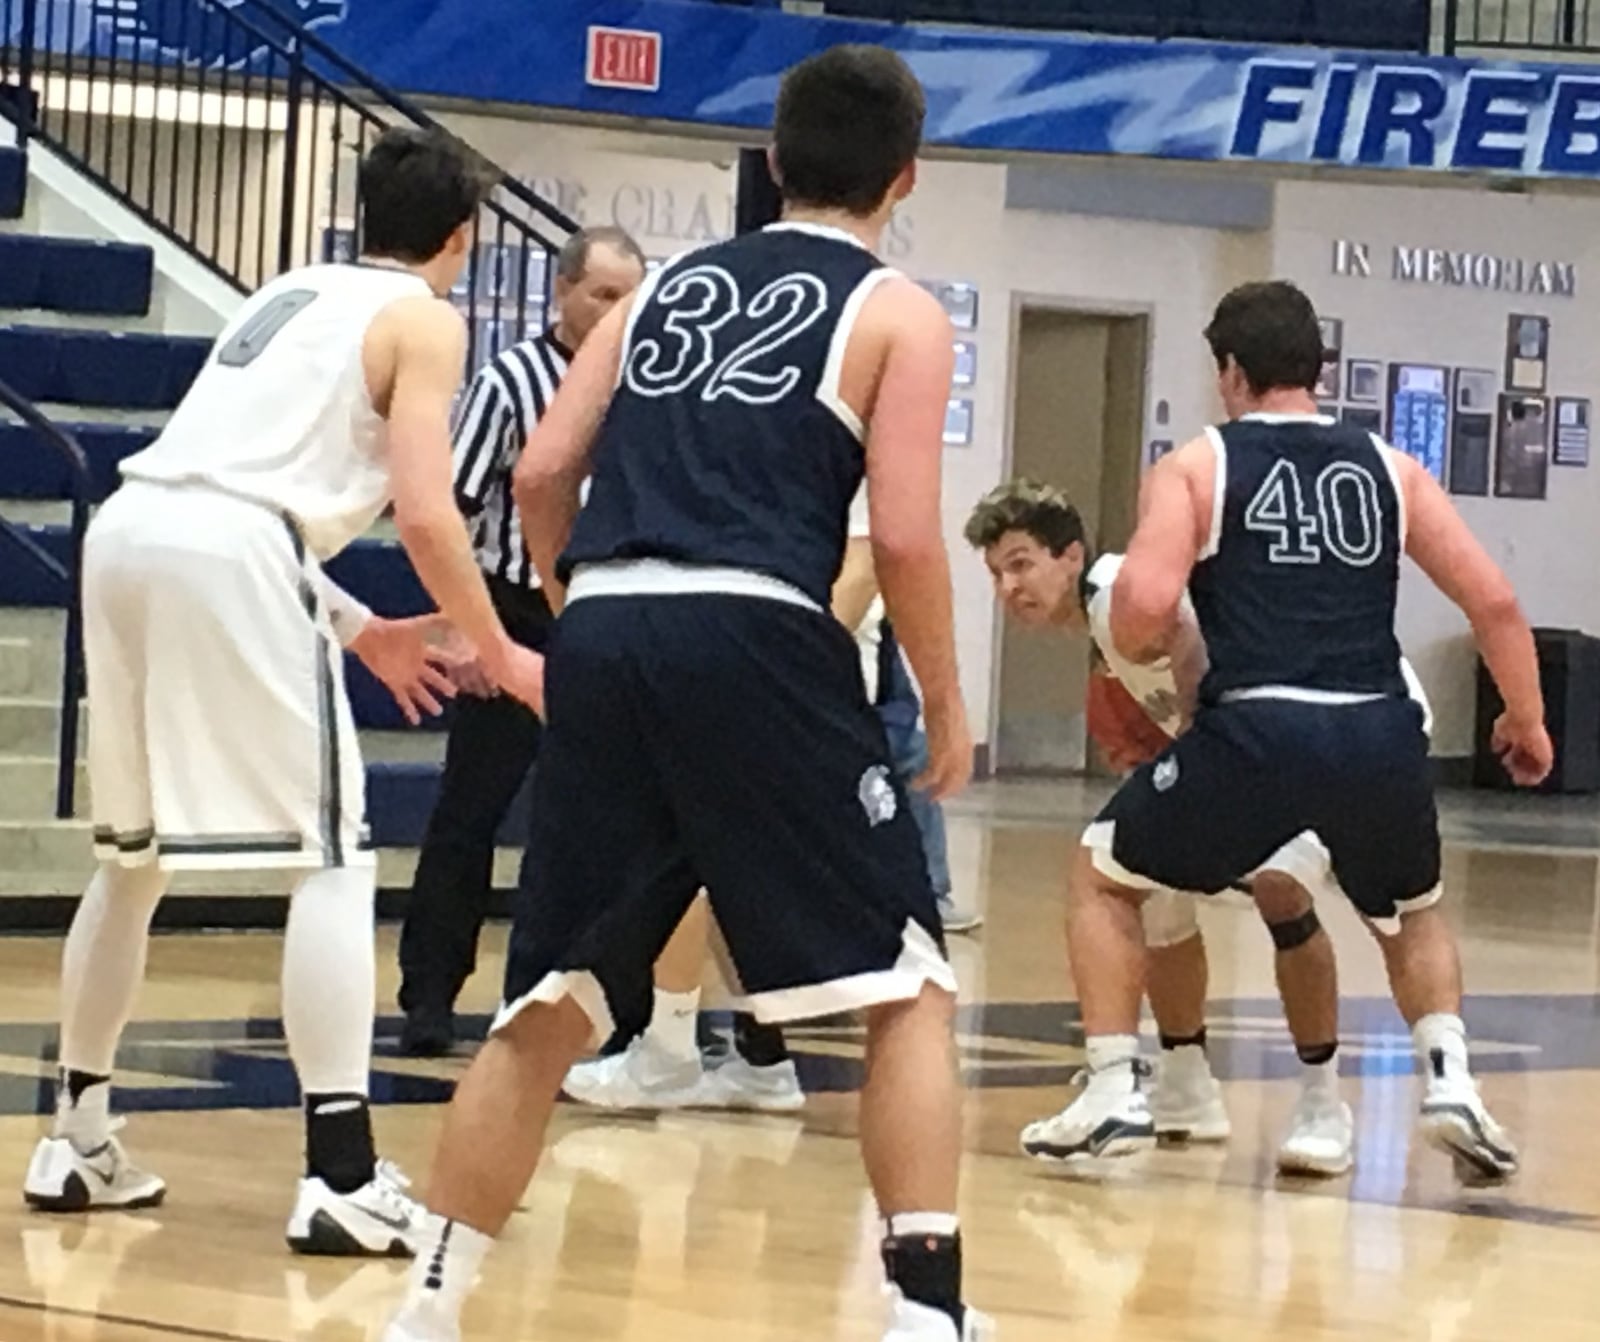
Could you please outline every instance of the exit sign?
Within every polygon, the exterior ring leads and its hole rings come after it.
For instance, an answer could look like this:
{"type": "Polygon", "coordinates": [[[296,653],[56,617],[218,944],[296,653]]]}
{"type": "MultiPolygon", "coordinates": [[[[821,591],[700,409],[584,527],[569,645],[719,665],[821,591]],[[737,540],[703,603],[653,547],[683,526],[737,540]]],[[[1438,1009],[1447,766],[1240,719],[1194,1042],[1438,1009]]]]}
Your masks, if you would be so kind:
{"type": "Polygon", "coordinates": [[[660,84],[662,38],[658,32],[593,26],[588,29],[586,81],[591,86],[642,91],[658,91],[660,84]]]}

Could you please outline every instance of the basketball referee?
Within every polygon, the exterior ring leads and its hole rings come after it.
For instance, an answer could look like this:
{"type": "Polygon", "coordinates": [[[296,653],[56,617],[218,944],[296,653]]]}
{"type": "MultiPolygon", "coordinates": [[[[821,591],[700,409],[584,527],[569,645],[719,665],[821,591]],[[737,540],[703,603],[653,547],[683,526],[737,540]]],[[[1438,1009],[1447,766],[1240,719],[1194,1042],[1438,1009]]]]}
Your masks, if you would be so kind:
{"type": "MultiPolygon", "coordinates": [[[[454,1043],[454,1003],[475,965],[477,941],[490,896],[494,838],[537,753],[541,727],[533,712],[509,697],[477,695],[480,685],[464,684],[451,726],[440,791],[422,849],[401,938],[402,1051],[415,1057],[446,1054],[454,1043]]],[[[639,286],[646,270],[638,244],[620,228],[600,227],[576,232],[559,254],[555,291],[560,317],[550,331],[505,350],[478,372],[468,391],[455,436],[455,494],[466,517],[494,604],[512,638],[542,651],[551,613],[524,545],[511,489],[512,472],[530,432],[542,417],[575,351],[615,303],[639,286]]]]}

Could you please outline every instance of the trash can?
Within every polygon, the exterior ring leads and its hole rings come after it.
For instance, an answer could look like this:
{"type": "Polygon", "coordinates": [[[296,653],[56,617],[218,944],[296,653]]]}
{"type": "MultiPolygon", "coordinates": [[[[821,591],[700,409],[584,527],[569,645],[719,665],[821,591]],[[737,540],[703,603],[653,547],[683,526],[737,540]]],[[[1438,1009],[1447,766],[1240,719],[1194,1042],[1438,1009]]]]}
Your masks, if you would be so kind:
{"type": "MultiPolygon", "coordinates": [[[[1600,791],[1600,640],[1578,630],[1534,629],[1542,690],[1546,706],[1546,725],[1555,748],[1555,763],[1548,780],[1536,790],[1545,793],[1592,793],[1600,791]]],[[[1515,787],[1491,749],[1492,724],[1503,710],[1502,700],[1481,658],[1478,665],[1477,712],[1473,774],[1474,787],[1508,789],[1515,787]]]]}

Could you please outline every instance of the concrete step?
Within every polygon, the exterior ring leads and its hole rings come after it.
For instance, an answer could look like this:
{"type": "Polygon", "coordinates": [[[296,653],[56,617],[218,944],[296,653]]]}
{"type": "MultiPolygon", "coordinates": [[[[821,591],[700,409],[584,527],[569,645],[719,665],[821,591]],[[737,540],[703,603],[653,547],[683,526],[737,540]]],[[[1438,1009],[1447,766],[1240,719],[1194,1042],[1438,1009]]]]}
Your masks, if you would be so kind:
{"type": "Polygon", "coordinates": [[[0,697],[24,698],[44,696],[57,668],[50,657],[44,655],[38,644],[30,640],[0,637],[0,697]]]}
{"type": "MultiPolygon", "coordinates": [[[[0,697],[52,698],[58,694],[65,634],[65,615],[60,609],[0,607],[0,697]]],[[[4,504],[0,505],[0,515],[11,517],[4,504]]]]}
{"type": "MultiPolygon", "coordinates": [[[[33,499],[12,499],[0,498],[0,517],[19,526],[56,526],[65,527],[70,524],[71,506],[67,501],[33,499]]],[[[381,517],[364,535],[364,539],[398,544],[398,532],[392,520],[381,517]]],[[[4,614],[15,608],[0,608],[0,628],[4,623],[4,614]]]]}
{"type": "Polygon", "coordinates": [[[165,329],[159,316],[149,314],[133,315],[70,313],[38,308],[23,309],[0,307],[0,325],[113,332],[135,332],[165,334],[165,329]]]}
{"type": "Polygon", "coordinates": [[[0,498],[0,517],[15,525],[29,527],[56,526],[66,527],[70,522],[71,504],[64,501],[38,499],[0,498]]]}
{"type": "MultiPolygon", "coordinates": [[[[46,821],[53,816],[57,778],[57,766],[54,757],[0,755],[0,820],[46,821]]],[[[89,815],[90,798],[86,766],[80,762],[78,767],[76,801],[78,814],[89,815]]]]}
{"type": "MultiPolygon", "coordinates": [[[[95,869],[85,829],[81,837],[82,848],[76,860],[54,869],[10,868],[0,857],[0,899],[55,895],[76,896],[81,894],[95,869]]],[[[195,872],[176,875],[171,890],[174,895],[279,896],[289,894],[302,872],[263,871],[259,872],[195,872]]],[[[381,850],[378,855],[378,884],[385,889],[408,889],[413,879],[418,854],[415,848],[381,850]]],[[[498,889],[509,889],[515,886],[521,854],[517,849],[499,849],[496,854],[493,871],[493,886],[498,889]]],[[[5,844],[4,826],[0,824],[0,845],[5,844]]]]}
{"type": "Polygon", "coordinates": [[[0,821],[0,871],[16,874],[35,872],[72,872],[92,867],[91,826],[87,820],[58,821],[29,819],[0,821]]]}
{"type": "Polygon", "coordinates": [[[60,609],[50,609],[0,606],[0,638],[49,643],[58,650],[64,634],[65,617],[60,609]]]}
{"type": "MultiPolygon", "coordinates": [[[[135,409],[115,407],[84,406],[52,402],[39,403],[39,409],[50,419],[61,424],[84,423],[130,425],[161,428],[172,414],[170,409],[135,409]]],[[[16,418],[7,411],[0,410],[0,419],[16,418]]]]}
{"type": "MultiPolygon", "coordinates": [[[[53,700],[29,697],[0,697],[0,755],[54,757],[58,747],[59,705],[53,700]]],[[[86,744],[87,713],[86,708],[80,721],[80,759],[86,744]]]]}

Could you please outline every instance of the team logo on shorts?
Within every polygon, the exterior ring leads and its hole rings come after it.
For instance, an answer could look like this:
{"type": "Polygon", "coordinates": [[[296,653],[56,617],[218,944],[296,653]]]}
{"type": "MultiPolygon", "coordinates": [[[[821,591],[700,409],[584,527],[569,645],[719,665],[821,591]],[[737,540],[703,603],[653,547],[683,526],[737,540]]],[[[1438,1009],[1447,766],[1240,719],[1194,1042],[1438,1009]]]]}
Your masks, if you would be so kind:
{"type": "Polygon", "coordinates": [[[1152,783],[1156,791],[1164,793],[1172,788],[1179,779],[1179,766],[1176,759],[1169,757],[1156,764],[1152,774],[1152,783]]]}
{"type": "Polygon", "coordinates": [[[898,804],[887,767],[873,766],[865,771],[858,786],[858,798],[867,817],[870,826],[874,828],[892,821],[897,813],[898,804]]]}

